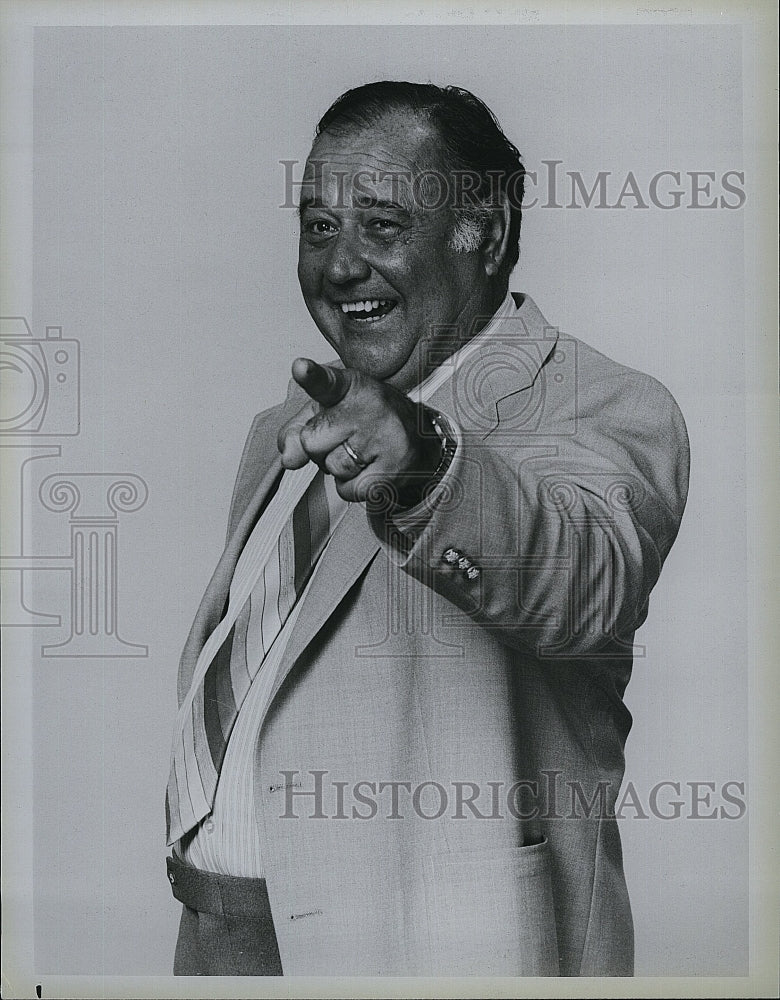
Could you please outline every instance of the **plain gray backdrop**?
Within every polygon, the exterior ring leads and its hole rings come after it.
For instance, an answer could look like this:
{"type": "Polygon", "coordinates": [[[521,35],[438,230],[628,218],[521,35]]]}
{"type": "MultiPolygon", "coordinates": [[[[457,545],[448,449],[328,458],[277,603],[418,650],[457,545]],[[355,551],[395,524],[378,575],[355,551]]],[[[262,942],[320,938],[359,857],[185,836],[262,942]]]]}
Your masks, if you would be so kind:
{"type": "MultiPolygon", "coordinates": [[[[268,27],[38,28],[35,34],[33,332],[54,324],[82,344],[81,434],[63,442],[62,458],[35,462],[26,488],[34,549],[50,553],[68,548],[67,518],[42,509],[36,498],[40,480],[57,471],[136,473],[148,484],[149,500],[141,510],[120,519],[118,568],[119,626],[123,639],[149,645],[147,658],[53,659],[39,656],[41,643],[65,639],[68,628],[33,629],[35,966],[39,973],[115,975],[167,974],[171,967],[179,911],[165,877],[163,800],[175,706],[176,663],[197,603],[220,553],[234,474],[251,417],[283,396],[294,356],[330,357],[303,304],[296,282],[297,218],[284,204],[282,159],[305,160],[317,118],[343,89],[379,78],[408,79],[466,86],[488,102],[532,171],[553,159],[591,184],[600,170],[611,171],[617,188],[630,170],[643,186],[660,170],[724,172],[743,169],[740,29],[701,27],[268,27]]],[[[624,209],[530,208],[524,216],[521,257],[510,287],[530,293],[550,321],[614,358],[658,377],[674,394],[687,420],[692,450],[691,491],[683,526],[653,596],[627,698],[634,717],[626,772],[643,800],[658,781],[693,782],[715,783],[714,808],[724,781],[748,782],[743,348],[744,344],[743,214],[739,209],[637,209],[629,198],[624,209]]],[[[653,975],[745,975],[748,956],[748,819],[640,819],[630,809],[621,826],[636,926],[637,973],[653,975]]],[[[31,583],[31,604],[69,619],[68,574],[50,571],[31,583]]]]}

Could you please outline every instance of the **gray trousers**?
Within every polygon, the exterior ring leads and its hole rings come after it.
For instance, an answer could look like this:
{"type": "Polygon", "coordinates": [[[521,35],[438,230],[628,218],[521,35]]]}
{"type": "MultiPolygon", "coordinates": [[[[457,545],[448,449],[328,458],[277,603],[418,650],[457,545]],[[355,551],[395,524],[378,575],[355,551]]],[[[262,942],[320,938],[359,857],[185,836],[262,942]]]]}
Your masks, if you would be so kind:
{"type": "Polygon", "coordinates": [[[174,976],[200,975],[207,976],[279,976],[283,974],[265,880],[227,876],[201,871],[173,858],[167,858],[168,877],[174,896],[183,906],[174,961],[174,976]]]}

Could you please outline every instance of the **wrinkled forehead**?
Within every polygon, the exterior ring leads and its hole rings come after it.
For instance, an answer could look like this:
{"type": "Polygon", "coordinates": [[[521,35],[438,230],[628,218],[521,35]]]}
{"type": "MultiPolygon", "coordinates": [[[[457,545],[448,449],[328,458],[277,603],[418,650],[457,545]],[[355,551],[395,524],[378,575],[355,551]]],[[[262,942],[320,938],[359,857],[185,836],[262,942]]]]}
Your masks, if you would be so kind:
{"type": "Polygon", "coordinates": [[[439,160],[436,137],[430,127],[414,119],[407,118],[401,121],[390,119],[367,128],[322,133],[315,141],[306,163],[300,195],[301,205],[312,204],[335,208],[361,208],[374,203],[395,203],[411,211],[419,201],[414,195],[436,169],[439,160]]]}

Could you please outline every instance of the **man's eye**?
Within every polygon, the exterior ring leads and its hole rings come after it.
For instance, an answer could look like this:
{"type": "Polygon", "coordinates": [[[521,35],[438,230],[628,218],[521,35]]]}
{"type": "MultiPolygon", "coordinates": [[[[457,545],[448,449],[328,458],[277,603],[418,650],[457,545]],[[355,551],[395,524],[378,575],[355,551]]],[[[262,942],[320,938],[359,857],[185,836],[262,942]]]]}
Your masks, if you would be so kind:
{"type": "Polygon", "coordinates": [[[336,232],[336,228],[330,221],[318,219],[307,222],[304,226],[304,232],[309,235],[315,238],[324,238],[336,232]]]}
{"type": "Polygon", "coordinates": [[[373,229],[381,234],[392,234],[400,231],[401,227],[397,221],[386,218],[379,218],[372,221],[371,226],[373,229]]]}

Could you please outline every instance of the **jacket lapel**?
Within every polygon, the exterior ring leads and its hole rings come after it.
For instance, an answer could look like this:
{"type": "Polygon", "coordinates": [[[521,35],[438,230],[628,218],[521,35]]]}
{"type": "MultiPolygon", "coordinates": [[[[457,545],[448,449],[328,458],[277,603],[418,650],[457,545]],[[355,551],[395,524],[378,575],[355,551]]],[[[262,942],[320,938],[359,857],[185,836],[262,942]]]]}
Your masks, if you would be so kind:
{"type": "Polygon", "coordinates": [[[319,633],[361,575],[379,553],[380,543],[370,528],[363,505],[352,504],[335,531],[321,557],[299,615],[280,664],[269,702],[269,707],[293,666],[309,644],[319,633]]]}
{"type": "Polygon", "coordinates": [[[186,696],[199,654],[209,636],[214,630],[223,616],[235,567],[242,550],[256,522],[259,513],[282,469],[281,460],[278,452],[271,459],[262,478],[230,537],[204,594],[197,612],[182,654],[178,688],[179,704],[186,696]]]}

